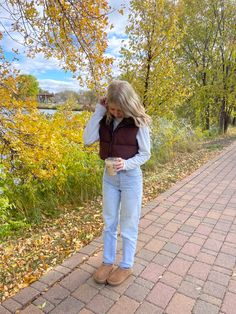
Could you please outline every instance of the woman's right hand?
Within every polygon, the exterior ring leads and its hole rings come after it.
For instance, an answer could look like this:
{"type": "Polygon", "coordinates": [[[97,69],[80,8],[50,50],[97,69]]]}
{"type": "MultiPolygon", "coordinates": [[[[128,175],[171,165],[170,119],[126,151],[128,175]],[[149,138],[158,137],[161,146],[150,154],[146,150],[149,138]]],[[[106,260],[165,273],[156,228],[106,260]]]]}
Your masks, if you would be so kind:
{"type": "Polygon", "coordinates": [[[99,101],[102,106],[107,107],[107,97],[103,97],[99,100],[101,101],[99,101]]]}

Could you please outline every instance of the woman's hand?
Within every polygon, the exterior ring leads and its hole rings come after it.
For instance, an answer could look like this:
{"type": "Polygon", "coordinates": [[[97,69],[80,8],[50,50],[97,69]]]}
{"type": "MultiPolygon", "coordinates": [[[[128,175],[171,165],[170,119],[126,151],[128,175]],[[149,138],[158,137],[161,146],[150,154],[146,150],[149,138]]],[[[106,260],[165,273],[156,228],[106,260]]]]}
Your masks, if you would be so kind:
{"type": "Polygon", "coordinates": [[[99,101],[102,106],[107,107],[107,97],[103,97],[99,100],[101,101],[99,101]]]}
{"type": "Polygon", "coordinates": [[[123,170],[124,166],[124,159],[120,158],[117,158],[117,160],[115,164],[116,170],[119,171],[123,170]]]}

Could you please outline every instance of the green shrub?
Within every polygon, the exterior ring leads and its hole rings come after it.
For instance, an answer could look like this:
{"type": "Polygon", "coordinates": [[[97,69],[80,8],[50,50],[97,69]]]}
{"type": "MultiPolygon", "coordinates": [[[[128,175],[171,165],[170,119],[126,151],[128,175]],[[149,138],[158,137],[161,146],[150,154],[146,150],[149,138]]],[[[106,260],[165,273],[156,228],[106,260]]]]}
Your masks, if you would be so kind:
{"type": "Polygon", "coordinates": [[[85,201],[91,199],[101,192],[102,163],[99,158],[97,152],[97,145],[87,148],[83,147],[83,129],[91,114],[84,112],[74,115],[67,107],[56,112],[53,117],[47,118],[43,116],[36,114],[31,117],[27,115],[22,117],[27,127],[27,141],[19,141],[15,144],[14,157],[9,153],[5,155],[3,160],[5,170],[4,187],[4,192],[10,204],[14,205],[11,211],[12,217],[18,221],[24,219],[29,222],[39,223],[44,216],[52,216],[60,213],[60,208],[67,204],[74,204],[79,205],[85,201]],[[25,146],[20,146],[22,142],[25,146]]]}
{"type": "Polygon", "coordinates": [[[196,149],[199,138],[199,135],[184,121],[170,121],[163,118],[153,120],[151,131],[152,155],[145,168],[151,168],[155,167],[156,163],[164,163],[168,161],[178,152],[190,152],[196,149]]]}
{"type": "Polygon", "coordinates": [[[19,215],[14,215],[15,211],[15,205],[11,204],[8,198],[5,194],[6,190],[6,175],[4,172],[2,165],[0,163],[0,171],[1,175],[0,180],[0,239],[1,239],[9,235],[12,231],[16,231],[21,230],[26,227],[28,226],[24,218],[24,217],[19,218],[19,215]]]}
{"type": "Polygon", "coordinates": [[[67,152],[64,157],[63,163],[58,166],[59,170],[56,175],[48,179],[41,179],[33,178],[27,181],[21,178],[15,178],[15,172],[6,174],[6,189],[5,193],[10,201],[17,210],[14,211],[14,217],[26,218],[28,222],[40,223],[43,216],[51,216],[59,214],[60,212],[59,208],[66,204],[74,204],[79,205],[85,201],[91,199],[100,193],[101,193],[101,185],[103,168],[100,160],[96,152],[91,150],[90,152],[81,151],[79,147],[74,144],[70,144],[67,148],[67,152]]]}

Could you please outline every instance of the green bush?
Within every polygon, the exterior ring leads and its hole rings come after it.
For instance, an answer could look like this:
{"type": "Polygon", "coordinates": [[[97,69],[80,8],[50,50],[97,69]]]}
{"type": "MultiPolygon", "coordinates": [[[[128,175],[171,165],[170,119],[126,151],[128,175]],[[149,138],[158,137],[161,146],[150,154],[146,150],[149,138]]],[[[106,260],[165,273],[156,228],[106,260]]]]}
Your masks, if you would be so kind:
{"type": "Polygon", "coordinates": [[[199,139],[199,135],[184,121],[170,121],[163,118],[153,120],[151,131],[152,154],[151,158],[148,162],[145,167],[149,169],[155,167],[156,163],[164,163],[168,161],[178,152],[190,152],[196,149],[197,144],[199,139]]]}
{"type": "Polygon", "coordinates": [[[81,151],[75,144],[70,144],[67,148],[67,153],[62,164],[57,166],[59,167],[58,175],[48,179],[37,179],[33,178],[29,181],[25,181],[20,178],[14,178],[15,173],[8,173],[6,176],[7,188],[5,192],[9,200],[17,209],[14,215],[26,218],[30,222],[39,223],[43,216],[52,216],[60,213],[59,207],[68,204],[74,204],[79,205],[85,201],[91,199],[100,193],[101,193],[102,169],[103,169],[102,164],[96,152],[91,151],[90,153],[81,151]]]}
{"type": "Polygon", "coordinates": [[[2,181],[4,185],[4,195],[12,206],[11,213],[11,217],[18,221],[26,221],[32,223],[40,223],[43,217],[56,215],[60,213],[60,209],[66,204],[72,204],[79,205],[85,201],[93,198],[101,192],[101,180],[103,169],[102,163],[98,156],[96,144],[90,148],[85,148],[83,145],[82,133],[90,114],[86,112],[74,115],[68,108],[62,108],[55,113],[53,117],[47,118],[38,114],[25,121],[30,123],[34,119],[33,130],[30,129],[31,137],[27,136],[27,144],[22,147],[18,147],[23,141],[16,144],[14,157],[9,153],[4,156],[4,168],[6,169],[2,181]]]}
{"type": "Polygon", "coordinates": [[[6,174],[4,173],[2,165],[0,163],[0,174],[1,172],[0,181],[0,239],[4,238],[4,237],[9,235],[12,231],[17,231],[28,226],[24,218],[24,217],[19,218],[19,215],[14,215],[15,211],[15,205],[11,204],[5,192],[6,192],[6,174]]]}

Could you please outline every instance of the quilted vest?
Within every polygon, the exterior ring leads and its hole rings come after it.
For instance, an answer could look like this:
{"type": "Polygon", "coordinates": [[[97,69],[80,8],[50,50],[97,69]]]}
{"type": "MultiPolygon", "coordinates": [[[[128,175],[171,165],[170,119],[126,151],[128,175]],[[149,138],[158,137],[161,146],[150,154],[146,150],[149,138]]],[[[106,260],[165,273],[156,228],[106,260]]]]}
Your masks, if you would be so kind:
{"type": "Polygon", "coordinates": [[[100,158],[104,160],[109,157],[119,157],[124,159],[128,159],[132,157],[138,153],[138,143],[136,138],[137,134],[139,128],[135,124],[133,118],[124,118],[113,131],[113,121],[108,125],[106,122],[106,116],[104,116],[100,122],[99,134],[100,138],[100,148],[99,152],[100,158]]]}

